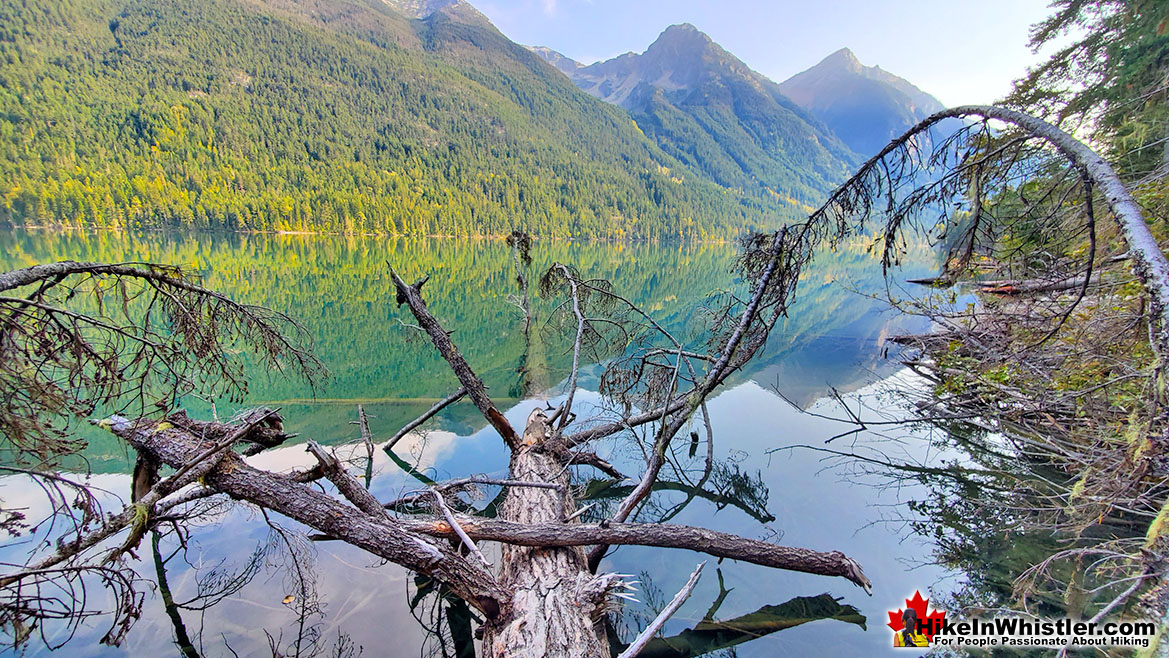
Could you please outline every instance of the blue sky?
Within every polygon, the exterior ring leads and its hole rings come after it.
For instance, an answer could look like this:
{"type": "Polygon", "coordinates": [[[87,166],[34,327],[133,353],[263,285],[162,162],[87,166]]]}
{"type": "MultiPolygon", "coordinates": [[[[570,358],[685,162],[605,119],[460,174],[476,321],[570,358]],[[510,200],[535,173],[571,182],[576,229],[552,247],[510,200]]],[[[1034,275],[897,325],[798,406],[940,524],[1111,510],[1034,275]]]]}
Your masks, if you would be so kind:
{"type": "Polygon", "coordinates": [[[1049,14],[1046,0],[811,0],[802,2],[779,0],[469,0],[512,39],[522,44],[548,46],[586,64],[630,51],[642,52],[668,24],[691,22],[754,69],[779,82],[807,68],[841,47],[849,47],[865,65],[877,65],[910,81],[948,105],[991,102],[1009,91],[1011,81],[1023,75],[1027,66],[1039,60],[1027,47],[1029,26],[1049,14]]]}

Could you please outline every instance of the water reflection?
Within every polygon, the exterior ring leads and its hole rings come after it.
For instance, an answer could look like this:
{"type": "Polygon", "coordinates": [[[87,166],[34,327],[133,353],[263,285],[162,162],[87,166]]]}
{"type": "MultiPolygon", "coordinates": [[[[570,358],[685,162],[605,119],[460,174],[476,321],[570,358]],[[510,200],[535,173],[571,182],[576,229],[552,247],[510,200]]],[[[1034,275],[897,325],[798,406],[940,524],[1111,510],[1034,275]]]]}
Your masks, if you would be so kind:
{"type": "MultiPolygon", "coordinates": [[[[839,430],[829,422],[799,413],[768,388],[774,386],[801,406],[823,409],[828,388],[865,391],[867,383],[892,373],[881,353],[883,337],[905,328],[875,303],[846,288],[877,288],[881,270],[859,244],[842,248],[805,272],[797,303],[760,358],[710,403],[717,452],[701,485],[690,464],[702,462],[704,447],[679,446],[684,463],[659,484],[642,520],[665,519],[822,550],[843,549],[863,563],[878,595],[869,600],[848,582],[730,562],[706,578],[654,646],[655,655],[692,655],[727,650],[739,655],[844,655],[885,651],[892,641],[880,622],[909,592],[933,584],[940,572],[906,566],[927,559],[930,547],[879,523],[883,505],[901,505],[906,496],[822,473],[818,455],[796,453],[773,459],[767,452],[779,445],[820,441],[839,430]]],[[[149,236],[0,233],[6,268],[53,260],[151,260],[184,264],[199,272],[211,288],[293,314],[307,325],[334,377],[317,399],[294,381],[256,379],[246,404],[281,406],[289,430],[325,443],[342,444],[357,439],[356,403],[364,405],[374,437],[386,437],[458,386],[434,352],[399,322],[385,261],[406,270],[406,278],[428,272],[427,298],[514,423],[556,396],[569,359],[562,345],[522,329],[522,315],[506,299],[516,291],[511,255],[503,242],[410,241],[311,236],[149,236]]],[[[86,620],[68,655],[270,655],[271,645],[303,655],[365,650],[365,655],[468,652],[472,613],[404,571],[339,542],[304,542],[280,535],[254,510],[235,508],[181,535],[153,536],[139,574],[157,585],[144,600],[143,615],[120,650],[99,646],[101,620],[86,620]]],[[[732,245],[581,245],[539,242],[532,251],[534,273],[559,260],[612,283],[680,336],[696,336],[702,323],[694,311],[712,291],[734,284],[727,271],[735,253],[732,245]]],[[[373,464],[373,493],[384,501],[409,493],[423,482],[473,474],[506,475],[507,457],[469,404],[456,404],[402,442],[391,457],[377,450],[373,464]]],[[[650,574],[657,589],[676,592],[700,557],[679,551],[627,546],[610,555],[603,570],[650,574]]],[[[84,457],[111,492],[130,488],[125,450],[106,434],[96,433],[84,457]]],[[[627,482],[580,481],[597,515],[627,492],[627,482]]],[[[262,468],[287,469],[312,463],[301,446],[288,446],[252,458],[262,468]]],[[[625,473],[636,473],[641,456],[635,443],[604,443],[597,450],[625,473]]],[[[12,477],[0,484],[5,505],[39,505],[25,478],[12,477]]],[[[652,600],[627,609],[624,641],[631,639],[637,617],[653,617],[652,600]]],[[[599,406],[594,372],[581,380],[580,403],[599,406]]],[[[498,491],[484,486],[481,500],[466,495],[459,503],[488,511],[498,491]]],[[[28,544],[0,546],[0,559],[17,562],[28,544]]],[[[191,401],[192,414],[207,414],[207,404],[191,401]]],[[[41,653],[45,645],[33,642],[28,652],[41,653]]]]}
{"type": "MultiPolygon", "coordinates": [[[[866,618],[853,606],[841,603],[828,594],[795,597],[779,605],[766,605],[755,611],[727,620],[716,620],[717,612],[731,592],[724,587],[722,571],[717,572],[720,590],[717,597],[701,620],[692,627],[672,636],[656,638],[649,642],[639,655],[646,658],[688,658],[724,652],[728,655],[735,655],[734,648],[743,643],[815,621],[832,620],[847,622],[866,630],[866,618]]],[[[618,647],[625,646],[615,640],[614,645],[618,647]]]]}

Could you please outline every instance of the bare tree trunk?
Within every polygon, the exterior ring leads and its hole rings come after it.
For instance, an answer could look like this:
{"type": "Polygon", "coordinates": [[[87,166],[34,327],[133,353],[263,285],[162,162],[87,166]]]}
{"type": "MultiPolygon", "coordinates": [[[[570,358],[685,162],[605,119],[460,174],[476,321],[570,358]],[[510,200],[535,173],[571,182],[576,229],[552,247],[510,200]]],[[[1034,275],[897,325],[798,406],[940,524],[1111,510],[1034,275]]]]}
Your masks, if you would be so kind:
{"type": "MultiPolygon", "coordinates": [[[[483,658],[522,656],[604,657],[609,655],[608,642],[601,624],[599,605],[603,602],[607,578],[594,578],[588,570],[584,550],[580,547],[534,547],[503,545],[500,585],[513,592],[508,617],[484,627],[483,658]]],[[[560,488],[511,487],[500,510],[503,520],[529,524],[559,523],[573,512],[568,470],[543,446],[551,431],[544,413],[539,409],[532,411],[519,446],[511,453],[510,476],[518,480],[555,483],[560,488]]]]}
{"type": "Polygon", "coordinates": [[[969,105],[942,110],[923,120],[900,137],[893,140],[880,152],[868,160],[849,181],[842,185],[814,215],[813,219],[838,202],[842,196],[882,159],[934,125],[946,119],[976,117],[1003,121],[1048,142],[1067,158],[1103,195],[1117,222],[1131,255],[1133,273],[1149,294],[1152,320],[1151,340],[1162,376],[1169,367],[1169,264],[1147,224],[1140,207],[1114,170],[1100,155],[1068,133],[1045,121],[1021,112],[997,106],[969,105]]]}

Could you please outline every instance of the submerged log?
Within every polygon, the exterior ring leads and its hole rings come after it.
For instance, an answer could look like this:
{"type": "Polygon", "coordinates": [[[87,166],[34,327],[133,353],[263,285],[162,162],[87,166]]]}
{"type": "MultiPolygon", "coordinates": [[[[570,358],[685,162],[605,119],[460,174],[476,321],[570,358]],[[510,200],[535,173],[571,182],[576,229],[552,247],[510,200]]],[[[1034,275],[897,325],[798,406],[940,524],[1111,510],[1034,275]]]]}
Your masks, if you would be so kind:
{"type": "MultiPolygon", "coordinates": [[[[998,280],[982,281],[977,283],[980,292],[1002,295],[1015,296],[1030,295],[1081,289],[1089,279],[1085,276],[1076,277],[1054,280],[1032,279],[1026,280],[998,280]]],[[[1092,283],[1099,283],[1098,278],[1092,283]]]]}

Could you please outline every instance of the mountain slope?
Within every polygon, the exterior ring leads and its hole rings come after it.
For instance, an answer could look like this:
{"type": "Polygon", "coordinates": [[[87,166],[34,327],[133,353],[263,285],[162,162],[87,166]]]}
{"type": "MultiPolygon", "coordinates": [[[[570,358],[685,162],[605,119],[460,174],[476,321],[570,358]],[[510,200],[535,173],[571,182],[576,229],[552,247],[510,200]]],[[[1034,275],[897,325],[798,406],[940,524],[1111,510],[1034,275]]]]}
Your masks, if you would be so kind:
{"type": "Polygon", "coordinates": [[[818,121],[782,94],[775,83],[751,69],[690,24],[670,26],[643,54],[630,53],[588,66],[572,66],[563,55],[542,48],[536,51],[568,75],[580,88],[597,97],[626,108],[646,134],[654,138],[665,151],[692,168],[702,170],[722,185],[737,188],[763,199],[780,200],[797,214],[813,207],[845,177],[857,158],[818,121]]]}
{"type": "Polygon", "coordinates": [[[843,141],[853,150],[866,157],[875,154],[893,138],[929,115],[944,108],[940,102],[907,81],[877,67],[864,67],[849,49],[845,48],[830,55],[815,66],[790,78],[779,85],[780,90],[788,97],[823,121],[843,141]]]}
{"type": "Polygon", "coordinates": [[[0,219],[16,224],[133,227],[183,226],[259,230],[309,230],[421,234],[501,234],[520,227],[543,235],[730,237],[749,227],[774,223],[787,205],[756,200],[747,202],[666,153],[637,129],[624,112],[583,94],[539,58],[508,40],[464,2],[401,0],[416,19],[379,0],[133,0],[62,0],[51,3],[0,0],[0,219]]]}

